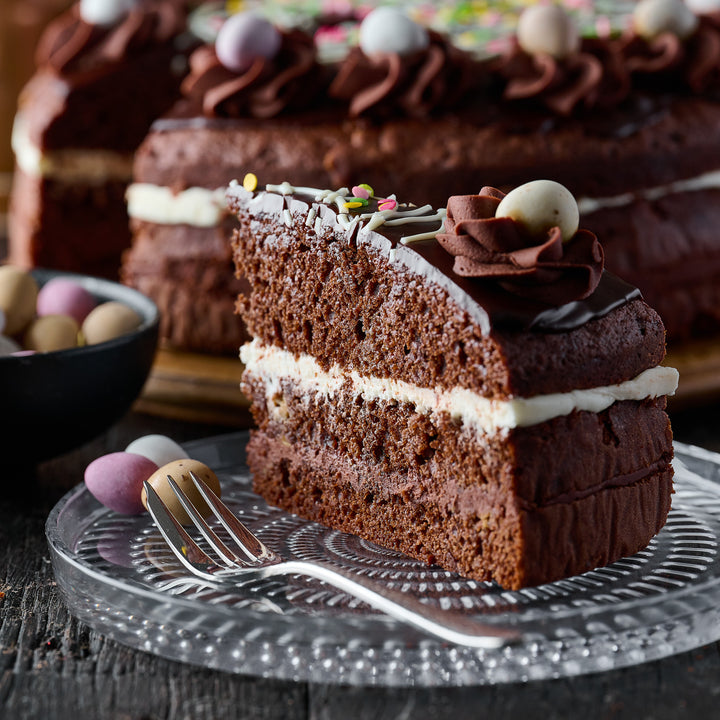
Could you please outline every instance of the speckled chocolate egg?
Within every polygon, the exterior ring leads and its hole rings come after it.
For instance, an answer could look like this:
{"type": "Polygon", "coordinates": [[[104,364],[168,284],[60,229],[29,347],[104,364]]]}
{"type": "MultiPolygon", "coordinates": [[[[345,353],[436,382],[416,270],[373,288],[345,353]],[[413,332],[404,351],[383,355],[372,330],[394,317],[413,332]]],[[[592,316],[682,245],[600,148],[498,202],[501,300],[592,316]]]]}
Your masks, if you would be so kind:
{"type": "Polygon", "coordinates": [[[690,36],[698,26],[698,18],[682,0],[640,0],[633,13],[633,28],[637,34],[649,40],[653,39],[665,33],[671,33],[682,39],[690,36]]]}
{"type": "Polygon", "coordinates": [[[99,457],[87,466],[84,477],[87,488],[100,503],[119,513],[129,515],[140,514],[145,510],[141,499],[142,483],[158,470],[158,466],[146,457],[132,453],[116,452],[99,457]]]}
{"type": "Polygon", "coordinates": [[[429,37],[426,29],[416,23],[403,12],[397,8],[385,7],[379,7],[369,12],[361,24],[359,35],[359,46],[365,54],[370,55],[377,53],[396,53],[402,56],[427,48],[429,43],[429,37]]]}
{"type": "Polygon", "coordinates": [[[22,349],[20,345],[13,339],[3,335],[0,335],[0,357],[5,356],[12,355],[21,351],[22,349]]]}
{"type": "Polygon", "coordinates": [[[63,315],[48,315],[35,318],[30,324],[23,335],[23,347],[27,350],[34,350],[38,352],[50,352],[72,348],[78,346],[79,326],[73,317],[63,315]]]}
{"type": "Polygon", "coordinates": [[[37,312],[38,316],[53,315],[68,315],[73,317],[80,326],[87,316],[96,306],[97,302],[91,293],[81,285],[68,278],[57,277],[50,280],[40,288],[37,298],[37,312]]]}
{"type": "Polygon", "coordinates": [[[110,27],[116,24],[125,17],[132,8],[137,4],[137,0],[80,0],[79,7],[80,17],[87,23],[104,27],[110,27]]]}
{"type": "Polygon", "coordinates": [[[496,217],[509,217],[525,226],[530,234],[539,235],[556,226],[561,230],[563,241],[567,241],[575,235],[579,226],[579,210],[573,195],[562,184],[548,180],[536,180],[517,187],[506,195],[501,201],[496,210],[496,217]]]}
{"type": "MultiPolygon", "coordinates": [[[[170,475],[184,492],[203,517],[210,516],[211,511],[190,478],[189,473],[193,472],[211,488],[216,495],[220,496],[220,483],[214,472],[202,462],[191,459],[182,459],[166,464],[155,471],[148,481],[181,524],[187,525],[192,524],[189,517],[167,481],[167,476],[170,475]]],[[[147,507],[147,501],[144,489],[141,496],[143,504],[147,507]]]]}
{"type": "Polygon", "coordinates": [[[181,446],[169,437],[158,434],[152,434],[138,438],[130,443],[127,447],[125,451],[131,453],[135,453],[146,457],[154,462],[160,467],[176,460],[189,458],[189,456],[181,446]]]}
{"type": "Polygon", "coordinates": [[[243,12],[230,16],[221,27],[216,40],[215,47],[216,54],[221,63],[229,70],[240,73],[245,71],[259,58],[272,59],[277,53],[280,48],[282,40],[279,32],[269,21],[250,12],[243,12]]]}
{"type": "Polygon", "coordinates": [[[95,344],[116,338],[133,331],[138,328],[141,322],[140,316],[131,308],[119,302],[111,301],[100,304],[89,313],[82,324],[81,330],[87,344],[95,344]]]}
{"type": "Polygon", "coordinates": [[[524,10],[518,21],[516,34],[518,43],[523,50],[530,54],[547,54],[557,59],[562,59],[577,51],[580,45],[580,34],[574,21],[564,9],[556,5],[535,5],[524,10]]]}
{"type": "Polygon", "coordinates": [[[0,267],[0,308],[3,312],[5,317],[5,335],[12,336],[18,334],[28,325],[35,315],[38,287],[37,282],[28,272],[14,266],[6,265],[0,267]]]}

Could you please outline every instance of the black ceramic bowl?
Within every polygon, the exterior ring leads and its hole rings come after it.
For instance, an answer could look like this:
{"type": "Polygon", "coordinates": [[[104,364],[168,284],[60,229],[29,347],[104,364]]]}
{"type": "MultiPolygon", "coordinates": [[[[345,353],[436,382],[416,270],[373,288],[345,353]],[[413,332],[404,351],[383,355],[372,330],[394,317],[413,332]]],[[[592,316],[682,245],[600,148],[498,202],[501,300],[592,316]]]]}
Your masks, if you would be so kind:
{"type": "Polygon", "coordinates": [[[98,436],[124,415],[140,393],[153,363],[158,337],[159,313],[154,303],[139,292],[114,282],[83,275],[35,269],[32,273],[41,286],[54,277],[62,276],[78,282],[101,302],[115,300],[132,308],[143,318],[140,327],[132,333],[101,343],[49,353],[0,357],[0,411],[2,415],[0,445],[4,455],[13,464],[30,464],[49,459],[73,449],[98,436]]]}

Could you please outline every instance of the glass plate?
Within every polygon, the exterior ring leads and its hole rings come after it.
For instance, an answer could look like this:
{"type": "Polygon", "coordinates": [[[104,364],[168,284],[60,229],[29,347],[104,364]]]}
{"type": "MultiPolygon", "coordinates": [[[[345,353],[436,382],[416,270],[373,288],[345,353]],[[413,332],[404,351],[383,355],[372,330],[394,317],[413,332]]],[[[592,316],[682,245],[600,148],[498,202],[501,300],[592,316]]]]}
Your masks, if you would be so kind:
{"type": "Polygon", "coordinates": [[[325,559],[424,598],[427,602],[477,615],[484,621],[519,628],[525,640],[500,650],[469,649],[445,643],[390,619],[322,583],[298,577],[248,581],[229,591],[193,581],[182,571],[147,515],[125,518],[105,509],[80,485],[63,497],[49,516],[46,527],[56,578],[74,615],[92,627],[124,644],[168,658],[232,672],[277,678],[358,685],[415,686],[461,686],[565,677],[643,663],[720,639],[720,456],[696,447],[675,443],[676,492],[667,525],[646,549],[633,556],[573,578],[516,592],[507,592],[494,585],[475,582],[277,510],[253,494],[244,460],[245,432],[187,444],[189,455],[213,467],[220,477],[224,499],[270,546],[295,559],[325,559]]]}

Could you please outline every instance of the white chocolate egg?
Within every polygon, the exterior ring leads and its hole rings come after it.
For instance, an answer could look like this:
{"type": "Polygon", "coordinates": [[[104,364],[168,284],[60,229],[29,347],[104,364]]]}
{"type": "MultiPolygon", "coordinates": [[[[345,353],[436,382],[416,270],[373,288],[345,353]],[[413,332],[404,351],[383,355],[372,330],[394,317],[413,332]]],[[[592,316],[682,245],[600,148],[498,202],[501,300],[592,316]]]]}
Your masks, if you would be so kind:
{"type": "MultiPolygon", "coordinates": [[[[182,525],[192,525],[190,518],[167,481],[167,477],[169,474],[187,496],[193,505],[203,517],[209,516],[211,511],[195,486],[189,475],[191,471],[208,485],[219,498],[220,494],[220,486],[218,478],[212,470],[200,461],[189,459],[180,459],[164,465],[154,472],[148,479],[149,483],[162,499],[170,511],[182,525]]],[[[143,487],[141,498],[143,505],[147,508],[147,497],[143,487]]]]}
{"type": "Polygon", "coordinates": [[[139,454],[149,459],[155,463],[160,467],[169,463],[175,460],[188,458],[189,456],[181,446],[169,437],[158,434],[153,434],[138,438],[130,443],[124,452],[139,454]]]}
{"type": "Polygon", "coordinates": [[[38,292],[38,286],[32,275],[17,267],[9,265],[0,266],[0,307],[5,317],[5,334],[9,336],[15,335],[23,330],[28,325],[35,315],[36,304],[38,292]]]}
{"type": "Polygon", "coordinates": [[[646,39],[651,40],[665,33],[671,33],[683,40],[693,33],[698,25],[698,18],[682,0],[641,0],[636,6],[633,15],[633,26],[636,33],[646,39]]]}
{"type": "Polygon", "coordinates": [[[19,344],[12,339],[6,336],[0,334],[0,357],[12,355],[22,350],[19,344]]]}
{"type": "Polygon", "coordinates": [[[72,348],[78,345],[79,326],[73,317],[62,315],[47,315],[42,317],[37,317],[30,323],[23,336],[23,345],[25,349],[40,352],[50,352],[72,348]]]}
{"type": "Polygon", "coordinates": [[[85,484],[93,496],[102,504],[118,513],[133,515],[142,513],[145,507],[140,498],[144,483],[157,469],[157,465],[143,456],[130,453],[117,452],[99,457],[87,466],[84,476],[85,484]]]}
{"type": "Polygon", "coordinates": [[[132,8],[137,4],[137,0],[80,0],[79,9],[81,18],[87,23],[107,28],[116,24],[125,17],[132,8]]]}
{"type": "Polygon", "coordinates": [[[68,278],[57,277],[48,281],[39,291],[37,299],[37,312],[38,316],[51,315],[68,315],[73,317],[80,325],[97,304],[91,293],[78,283],[68,278]]]}
{"type": "Polygon", "coordinates": [[[562,59],[577,51],[580,46],[580,35],[576,24],[571,16],[563,9],[556,5],[535,5],[524,10],[519,19],[516,32],[518,43],[523,50],[529,54],[547,54],[557,59],[562,59]]]}
{"type": "Polygon", "coordinates": [[[427,48],[429,43],[429,38],[427,30],[415,22],[399,9],[388,7],[378,7],[370,12],[361,23],[359,35],[359,44],[362,51],[367,55],[378,53],[396,53],[402,56],[427,48]]]}
{"type": "Polygon", "coordinates": [[[720,11],[720,0],[685,0],[688,7],[692,12],[698,15],[720,11]]]}
{"type": "Polygon", "coordinates": [[[82,324],[82,333],[87,344],[95,344],[119,337],[137,329],[142,322],[141,318],[135,310],[119,302],[111,301],[100,304],[90,312],[82,324]]]}
{"type": "Polygon", "coordinates": [[[232,15],[225,21],[219,31],[215,44],[216,55],[222,64],[229,70],[239,73],[246,71],[257,58],[272,59],[279,51],[282,41],[281,35],[274,25],[264,18],[257,16],[250,12],[245,12],[232,15]]]}
{"type": "Polygon", "coordinates": [[[579,209],[574,197],[562,184],[548,180],[536,180],[517,187],[506,195],[501,201],[496,210],[496,217],[508,217],[520,223],[533,235],[539,235],[556,226],[560,228],[564,242],[570,240],[579,229],[579,209]]]}

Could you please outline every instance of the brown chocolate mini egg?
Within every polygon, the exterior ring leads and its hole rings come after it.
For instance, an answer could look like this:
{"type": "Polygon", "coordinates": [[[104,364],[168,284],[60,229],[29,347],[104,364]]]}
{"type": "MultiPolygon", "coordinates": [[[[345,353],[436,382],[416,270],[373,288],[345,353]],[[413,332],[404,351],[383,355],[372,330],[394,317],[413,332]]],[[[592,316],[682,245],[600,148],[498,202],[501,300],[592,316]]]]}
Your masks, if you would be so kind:
{"type": "Polygon", "coordinates": [[[4,334],[10,336],[20,333],[31,321],[35,315],[38,287],[37,282],[29,273],[15,266],[7,265],[0,267],[0,310],[4,311],[5,321],[4,334]]]}
{"type": "MultiPolygon", "coordinates": [[[[192,525],[191,520],[167,481],[167,476],[170,475],[184,492],[203,517],[209,516],[211,511],[192,481],[188,473],[192,472],[205,482],[218,497],[221,493],[219,480],[214,472],[202,462],[191,459],[180,459],[169,463],[161,467],[148,478],[148,482],[158,494],[170,511],[182,525],[192,525]]],[[[147,508],[147,497],[144,488],[141,494],[142,504],[147,508]]]]}
{"type": "Polygon", "coordinates": [[[119,337],[137,329],[141,323],[141,318],[135,310],[119,302],[111,301],[97,306],[86,317],[82,325],[82,332],[87,344],[95,344],[119,337]]]}
{"type": "Polygon", "coordinates": [[[77,347],[78,343],[79,326],[74,318],[64,315],[47,315],[34,319],[27,328],[23,336],[23,345],[26,350],[34,350],[38,352],[49,352],[77,347]]]}
{"type": "Polygon", "coordinates": [[[576,52],[580,46],[580,34],[574,21],[564,9],[555,5],[535,5],[524,10],[518,21],[517,30],[517,42],[523,50],[531,55],[542,54],[547,54],[557,59],[563,59],[576,52]]]}

